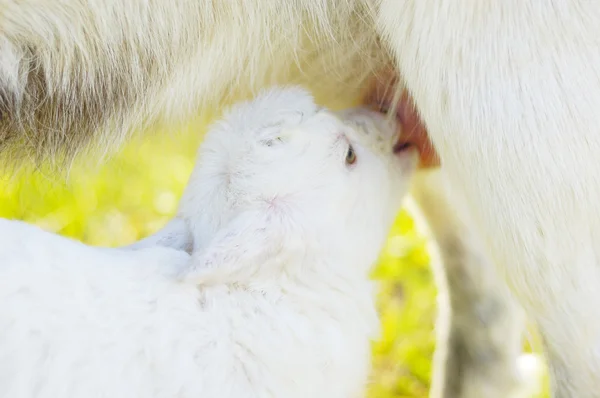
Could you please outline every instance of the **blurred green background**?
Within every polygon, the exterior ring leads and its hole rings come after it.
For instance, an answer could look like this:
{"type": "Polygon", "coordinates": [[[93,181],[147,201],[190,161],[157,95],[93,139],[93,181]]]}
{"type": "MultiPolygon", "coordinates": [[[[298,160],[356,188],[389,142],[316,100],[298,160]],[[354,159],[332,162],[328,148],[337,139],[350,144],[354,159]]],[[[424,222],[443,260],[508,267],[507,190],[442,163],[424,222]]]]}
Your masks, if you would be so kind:
{"type": "MultiPolygon", "coordinates": [[[[100,165],[76,164],[66,177],[40,169],[35,172],[7,173],[0,177],[0,217],[21,219],[63,235],[73,237],[92,245],[117,246],[131,243],[154,232],[164,225],[176,211],[177,203],[193,167],[197,148],[212,116],[207,114],[175,134],[159,133],[135,139],[108,161],[100,165]]],[[[434,285],[424,238],[415,231],[412,219],[403,211],[398,217],[373,275],[380,283],[381,288],[378,301],[382,324],[382,339],[373,344],[374,367],[369,396],[373,398],[427,397],[431,375],[431,361],[435,346],[434,331],[436,289],[434,285]]]]}

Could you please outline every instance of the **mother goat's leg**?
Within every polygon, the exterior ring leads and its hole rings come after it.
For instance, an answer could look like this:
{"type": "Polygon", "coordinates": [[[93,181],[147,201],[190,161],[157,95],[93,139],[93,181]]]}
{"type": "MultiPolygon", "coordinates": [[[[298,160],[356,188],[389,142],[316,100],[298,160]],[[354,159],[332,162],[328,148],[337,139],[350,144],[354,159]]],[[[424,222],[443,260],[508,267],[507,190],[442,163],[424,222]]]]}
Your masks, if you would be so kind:
{"type": "Polygon", "coordinates": [[[435,355],[431,398],[505,398],[515,396],[515,392],[522,390],[517,364],[522,348],[522,337],[524,329],[524,317],[522,311],[511,296],[505,284],[498,280],[498,276],[490,261],[461,201],[452,196],[442,171],[420,171],[415,178],[412,193],[418,207],[413,213],[419,227],[430,234],[434,244],[432,248],[434,273],[438,290],[437,348],[435,355]]]}
{"type": "Polygon", "coordinates": [[[512,0],[494,0],[486,2],[429,0],[405,1],[387,0],[381,4],[379,27],[397,57],[397,64],[454,187],[462,192],[490,252],[529,317],[538,324],[548,359],[554,397],[592,398],[600,396],[600,240],[600,213],[597,208],[600,195],[600,126],[598,114],[600,106],[600,9],[596,3],[583,0],[535,3],[512,0]]]}

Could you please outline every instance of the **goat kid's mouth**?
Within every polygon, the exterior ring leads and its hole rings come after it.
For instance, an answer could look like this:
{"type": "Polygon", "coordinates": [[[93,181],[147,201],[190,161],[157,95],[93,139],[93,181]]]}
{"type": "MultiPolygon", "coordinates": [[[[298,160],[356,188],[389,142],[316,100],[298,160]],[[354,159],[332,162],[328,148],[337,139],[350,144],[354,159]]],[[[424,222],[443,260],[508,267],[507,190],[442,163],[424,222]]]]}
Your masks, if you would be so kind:
{"type": "Polygon", "coordinates": [[[393,76],[391,78],[383,79],[377,78],[364,99],[365,103],[373,109],[386,114],[393,112],[400,128],[397,141],[394,147],[394,153],[399,155],[411,149],[417,149],[419,153],[419,168],[425,169],[439,167],[441,162],[439,157],[428,136],[427,130],[421,120],[411,98],[406,90],[403,91],[395,109],[390,109],[394,100],[394,95],[396,91],[397,81],[397,77],[393,76]]]}

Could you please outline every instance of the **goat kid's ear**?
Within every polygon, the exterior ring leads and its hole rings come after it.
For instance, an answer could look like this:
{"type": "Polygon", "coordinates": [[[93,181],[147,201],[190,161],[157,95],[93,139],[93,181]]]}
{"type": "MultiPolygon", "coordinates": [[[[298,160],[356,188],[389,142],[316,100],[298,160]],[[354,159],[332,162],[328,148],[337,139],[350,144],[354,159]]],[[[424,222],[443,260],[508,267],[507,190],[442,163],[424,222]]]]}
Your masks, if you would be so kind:
{"type": "Polygon", "coordinates": [[[205,249],[192,254],[192,259],[188,267],[180,272],[178,276],[181,280],[197,284],[207,285],[224,283],[243,282],[248,280],[259,273],[278,272],[294,250],[286,224],[286,220],[273,212],[247,211],[236,216],[225,227],[220,230],[205,249]]]}
{"type": "Polygon", "coordinates": [[[182,219],[177,217],[171,220],[161,229],[154,234],[149,236],[130,245],[123,247],[125,249],[137,250],[157,246],[162,246],[184,251],[191,253],[193,246],[193,237],[186,222],[182,219]]]}

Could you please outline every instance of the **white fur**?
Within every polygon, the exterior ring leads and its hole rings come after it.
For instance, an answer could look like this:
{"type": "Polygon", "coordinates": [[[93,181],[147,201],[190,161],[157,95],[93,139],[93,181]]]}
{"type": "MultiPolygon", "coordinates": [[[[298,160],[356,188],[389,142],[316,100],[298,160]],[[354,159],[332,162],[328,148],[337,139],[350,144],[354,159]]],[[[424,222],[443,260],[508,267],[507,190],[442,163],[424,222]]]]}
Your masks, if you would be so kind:
{"type": "Polygon", "coordinates": [[[584,0],[540,3],[502,0],[487,2],[427,0],[407,1],[386,0],[382,2],[378,26],[395,53],[399,70],[419,109],[454,187],[463,193],[487,245],[520,302],[539,327],[543,337],[552,375],[554,397],[597,397],[600,380],[600,322],[597,305],[600,301],[600,215],[597,204],[600,191],[598,152],[600,148],[600,125],[597,120],[600,101],[600,45],[598,29],[600,10],[595,3],[584,0]]]}
{"type": "Polygon", "coordinates": [[[595,205],[600,192],[599,133],[600,79],[599,8],[590,0],[531,2],[519,0],[384,0],[272,2],[242,0],[222,2],[182,0],[159,4],[144,0],[91,2],[86,0],[0,2],[0,149],[5,152],[18,144],[55,160],[58,151],[75,152],[95,137],[103,150],[124,138],[128,129],[160,114],[188,115],[203,105],[215,104],[231,92],[291,79],[291,68],[303,71],[302,79],[337,96],[356,96],[366,76],[385,64],[385,48],[394,54],[395,64],[425,121],[454,189],[462,194],[489,252],[529,316],[536,321],[545,342],[556,397],[596,397],[600,378],[600,317],[595,316],[600,282],[599,258],[600,217],[595,205]],[[383,49],[375,41],[380,32],[383,49]]]}
{"type": "Polygon", "coordinates": [[[392,154],[396,126],[375,112],[356,108],[337,115],[315,105],[310,94],[296,87],[267,91],[251,102],[237,105],[209,132],[199,152],[198,163],[182,200],[177,220],[167,227],[168,235],[192,238],[192,257],[182,250],[157,246],[153,240],[138,250],[93,248],[19,222],[0,220],[0,391],[2,397],[20,398],[121,397],[240,398],[244,397],[333,398],[361,397],[370,369],[370,339],[376,336],[378,325],[369,271],[379,254],[417,163],[416,152],[408,151],[399,156],[392,154]],[[356,153],[356,163],[348,165],[345,158],[351,145],[356,153]]]}

